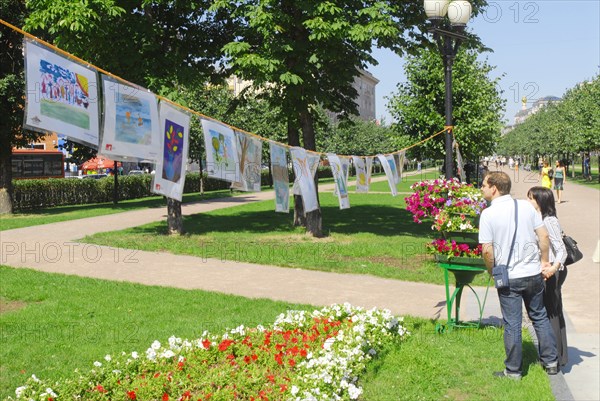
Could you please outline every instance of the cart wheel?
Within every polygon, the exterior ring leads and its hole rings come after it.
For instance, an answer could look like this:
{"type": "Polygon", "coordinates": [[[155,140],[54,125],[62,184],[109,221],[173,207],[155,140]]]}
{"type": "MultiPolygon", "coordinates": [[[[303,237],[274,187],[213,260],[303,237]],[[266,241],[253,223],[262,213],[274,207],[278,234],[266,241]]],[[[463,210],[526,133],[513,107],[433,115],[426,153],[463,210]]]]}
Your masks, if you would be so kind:
{"type": "Polygon", "coordinates": [[[446,325],[439,323],[437,323],[435,329],[436,333],[439,334],[444,334],[446,331],[447,330],[446,325]]]}

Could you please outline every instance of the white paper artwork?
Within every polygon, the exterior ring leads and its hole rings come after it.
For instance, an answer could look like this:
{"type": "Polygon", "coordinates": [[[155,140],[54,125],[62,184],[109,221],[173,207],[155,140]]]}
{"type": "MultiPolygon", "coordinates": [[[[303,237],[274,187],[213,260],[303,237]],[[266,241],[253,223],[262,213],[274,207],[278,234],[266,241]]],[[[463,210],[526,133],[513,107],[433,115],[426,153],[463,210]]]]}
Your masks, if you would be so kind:
{"type": "Polygon", "coordinates": [[[388,162],[394,182],[395,186],[399,183],[398,170],[397,171],[395,156],[393,155],[387,155],[386,158],[388,162]]]}
{"type": "Polygon", "coordinates": [[[162,153],[157,162],[153,182],[151,189],[154,193],[161,194],[181,202],[184,188],[189,145],[189,134],[190,116],[182,110],[166,102],[161,102],[159,106],[159,116],[161,135],[159,143],[162,153]]]}
{"type": "Polygon", "coordinates": [[[317,210],[319,206],[316,191],[314,180],[314,176],[311,170],[309,156],[305,149],[297,147],[292,147],[290,150],[294,172],[302,198],[305,214],[314,210],[317,210]]]}
{"type": "MultiPolygon", "coordinates": [[[[386,156],[379,154],[377,156],[383,168],[386,175],[391,192],[393,196],[397,196],[397,190],[395,182],[394,174],[390,165],[390,163],[386,157],[386,156]]],[[[393,156],[391,156],[392,158],[392,164],[393,162],[393,156]]]]}
{"type": "Polygon", "coordinates": [[[343,166],[341,158],[334,154],[328,153],[327,156],[330,166],[332,170],[333,176],[336,186],[340,209],[346,209],[350,207],[348,194],[347,187],[346,178],[344,175],[343,166]]]}
{"type": "Polygon", "coordinates": [[[289,213],[289,181],[288,166],[286,154],[286,148],[270,141],[271,166],[273,181],[273,186],[275,191],[276,211],[277,212],[289,213]]]}
{"type": "MultiPolygon", "coordinates": [[[[348,157],[336,156],[339,158],[341,165],[345,185],[346,189],[348,186],[349,172],[350,162],[350,158],[348,157]]],[[[337,186],[335,186],[334,189],[334,193],[337,197],[339,195],[337,186]]]]}
{"type": "MultiPolygon", "coordinates": [[[[306,152],[309,166],[313,179],[314,179],[315,175],[317,171],[320,160],[320,156],[317,154],[306,152]]],[[[301,193],[298,180],[296,179],[293,186],[292,191],[294,195],[301,195],[301,193]]]]}
{"type": "Polygon", "coordinates": [[[405,161],[405,155],[406,151],[404,150],[403,150],[398,153],[398,171],[399,181],[403,180],[402,179],[403,170],[405,161]]]}
{"type": "Polygon", "coordinates": [[[25,127],[35,131],[52,132],[66,136],[73,141],[97,149],[99,144],[99,126],[98,82],[96,72],[57,54],[44,47],[29,40],[24,41],[26,65],[26,96],[25,127]]]}
{"type": "Polygon", "coordinates": [[[368,193],[369,189],[371,169],[372,165],[372,158],[368,157],[367,160],[370,161],[369,171],[367,168],[364,157],[353,156],[353,161],[356,173],[356,193],[368,193]]]}
{"type": "Polygon", "coordinates": [[[235,131],[237,142],[238,158],[240,162],[239,166],[240,172],[240,182],[233,182],[231,187],[242,191],[253,192],[260,192],[261,188],[261,175],[262,141],[244,133],[235,131]]]}
{"type": "Polygon", "coordinates": [[[132,159],[149,160],[156,162],[161,155],[162,149],[160,145],[160,133],[157,98],[154,94],[144,89],[122,84],[103,74],[102,79],[104,98],[104,114],[102,143],[100,149],[104,155],[111,156],[113,159],[127,161],[132,159]]]}
{"type": "Polygon", "coordinates": [[[204,134],[207,164],[206,169],[208,176],[219,179],[232,182],[239,182],[239,163],[237,147],[237,140],[233,130],[227,126],[211,120],[201,119],[204,134]]]}

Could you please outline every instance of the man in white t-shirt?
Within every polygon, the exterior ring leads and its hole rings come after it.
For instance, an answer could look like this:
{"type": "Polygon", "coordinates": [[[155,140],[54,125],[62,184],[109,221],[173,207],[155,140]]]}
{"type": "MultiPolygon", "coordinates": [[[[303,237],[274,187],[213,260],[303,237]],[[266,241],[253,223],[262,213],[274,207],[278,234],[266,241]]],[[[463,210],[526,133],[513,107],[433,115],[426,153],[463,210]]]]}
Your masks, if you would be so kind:
{"type": "Polygon", "coordinates": [[[522,370],[522,305],[524,301],[529,318],[533,324],[539,343],[538,351],[540,359],[547,373],[552,375],[558,373],[558,363],[556,341],[544,305],[544,281],[541,272],[542,265],[549,265],[549,237],[541,217],[527,200],[516,201],[518,225],[514,246],[510,260],[508,258],[515,230],[515,202],[510,195],[511,183],[510,178],[505,172],[490,172],[484,179],[482,187],[484,198],[492,204],[481,213],[479,232],[479,237],[487,269],[490,274],[494,265],[505,264],[509,267],[509,287],[497,290],[503,317],[504,329],[504,342],[506,355],[504,372],[494,372],[494,376],[520,379],[522,370]]]}

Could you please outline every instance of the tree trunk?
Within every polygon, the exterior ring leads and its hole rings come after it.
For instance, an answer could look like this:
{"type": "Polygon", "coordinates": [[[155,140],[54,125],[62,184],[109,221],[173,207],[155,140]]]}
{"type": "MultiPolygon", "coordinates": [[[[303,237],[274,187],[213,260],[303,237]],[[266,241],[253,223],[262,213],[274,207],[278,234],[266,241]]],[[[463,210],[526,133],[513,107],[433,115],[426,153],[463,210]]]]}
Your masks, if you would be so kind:
{"type": "Polygon", "coordinates": [[[113,196],[113,204],[116,205],[118,204],[119,193],[118,188],[118,174],[117,161],[114,161],[113,172],[114,177],[113,196]]]}
{"type": "MultiPolygon", "coordinates": [[[[306,220],[306,231],[308,232],[313,236],[318,238],[323,237],[322,228],[322,217],[320,207],[318,192],[318,174],[314,178],[317,198],[318,209],[305,214],[306,220]]],[[[300,113],[300,121],[302,129],[304,145],[305,149],[310,150],[316,150],[315,135],[313,118],[308,109],[300,113]]]]}
{"type": "Polygon", "coordinates": [[[11,158],[12,150],[10,146],[8,146],[0,151],[0,215],[13,213],[13,198],[12,175],[12,163],[11,158]]]}
{"type": "Polygon", "coordinates": [[[181,235],[184,233],[183,228],[183,219],[182,215],[181,202],[171,198],[167,198],[168,218],[167,216],[168,228],[168,234],[173,235],[177,234],[181,235]]]}
{"type": "MultiPolygon", "coordinates": [[[[294,208],[293,225],[306,227],[306,219],[304,213],[302,198],[300,195],[294,195],[294,208]]],[[[291,146],[300,146],[299,135],[296,125],[297,121],[288,118],[287,124],[287,128],[288,144],[291,146]]]]}

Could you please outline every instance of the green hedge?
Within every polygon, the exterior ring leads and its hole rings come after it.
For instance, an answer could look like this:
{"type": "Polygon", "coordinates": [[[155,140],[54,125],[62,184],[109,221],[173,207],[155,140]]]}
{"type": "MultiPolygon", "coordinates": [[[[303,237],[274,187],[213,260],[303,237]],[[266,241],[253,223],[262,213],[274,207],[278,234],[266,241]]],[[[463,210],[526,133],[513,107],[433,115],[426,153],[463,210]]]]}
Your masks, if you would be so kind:
{"type": "MultiPolygon", "coordinates": [[[[13,202],[14,210],[21,211],[58,206],[111,202],[113,198],[114,178],[109,177],[100,179],[50,179],[28,180],[13,180],[14,191],[13,202]]],[[[119,200],[137,199],[156,195],[150,191],[152,176],[148,174],[129,176],[118,176],[118,192],[119,200]]],[[[230,182],[209,178],[203,173],[203,188],[204,192],[227,189],[230,187],[230,182]]],[[[200,192],[200,173],[188,173],[185,180],[184,193],[200,192]]],[[[267,169],[261,171],[261,185],[266,186],[273,186],[267,169]]],[[[319,178],[332,177],[330,167],[320,167],[317,174],[319,178]]],[[[290,168],[290,183],[295,179],[290,168]]]]}

